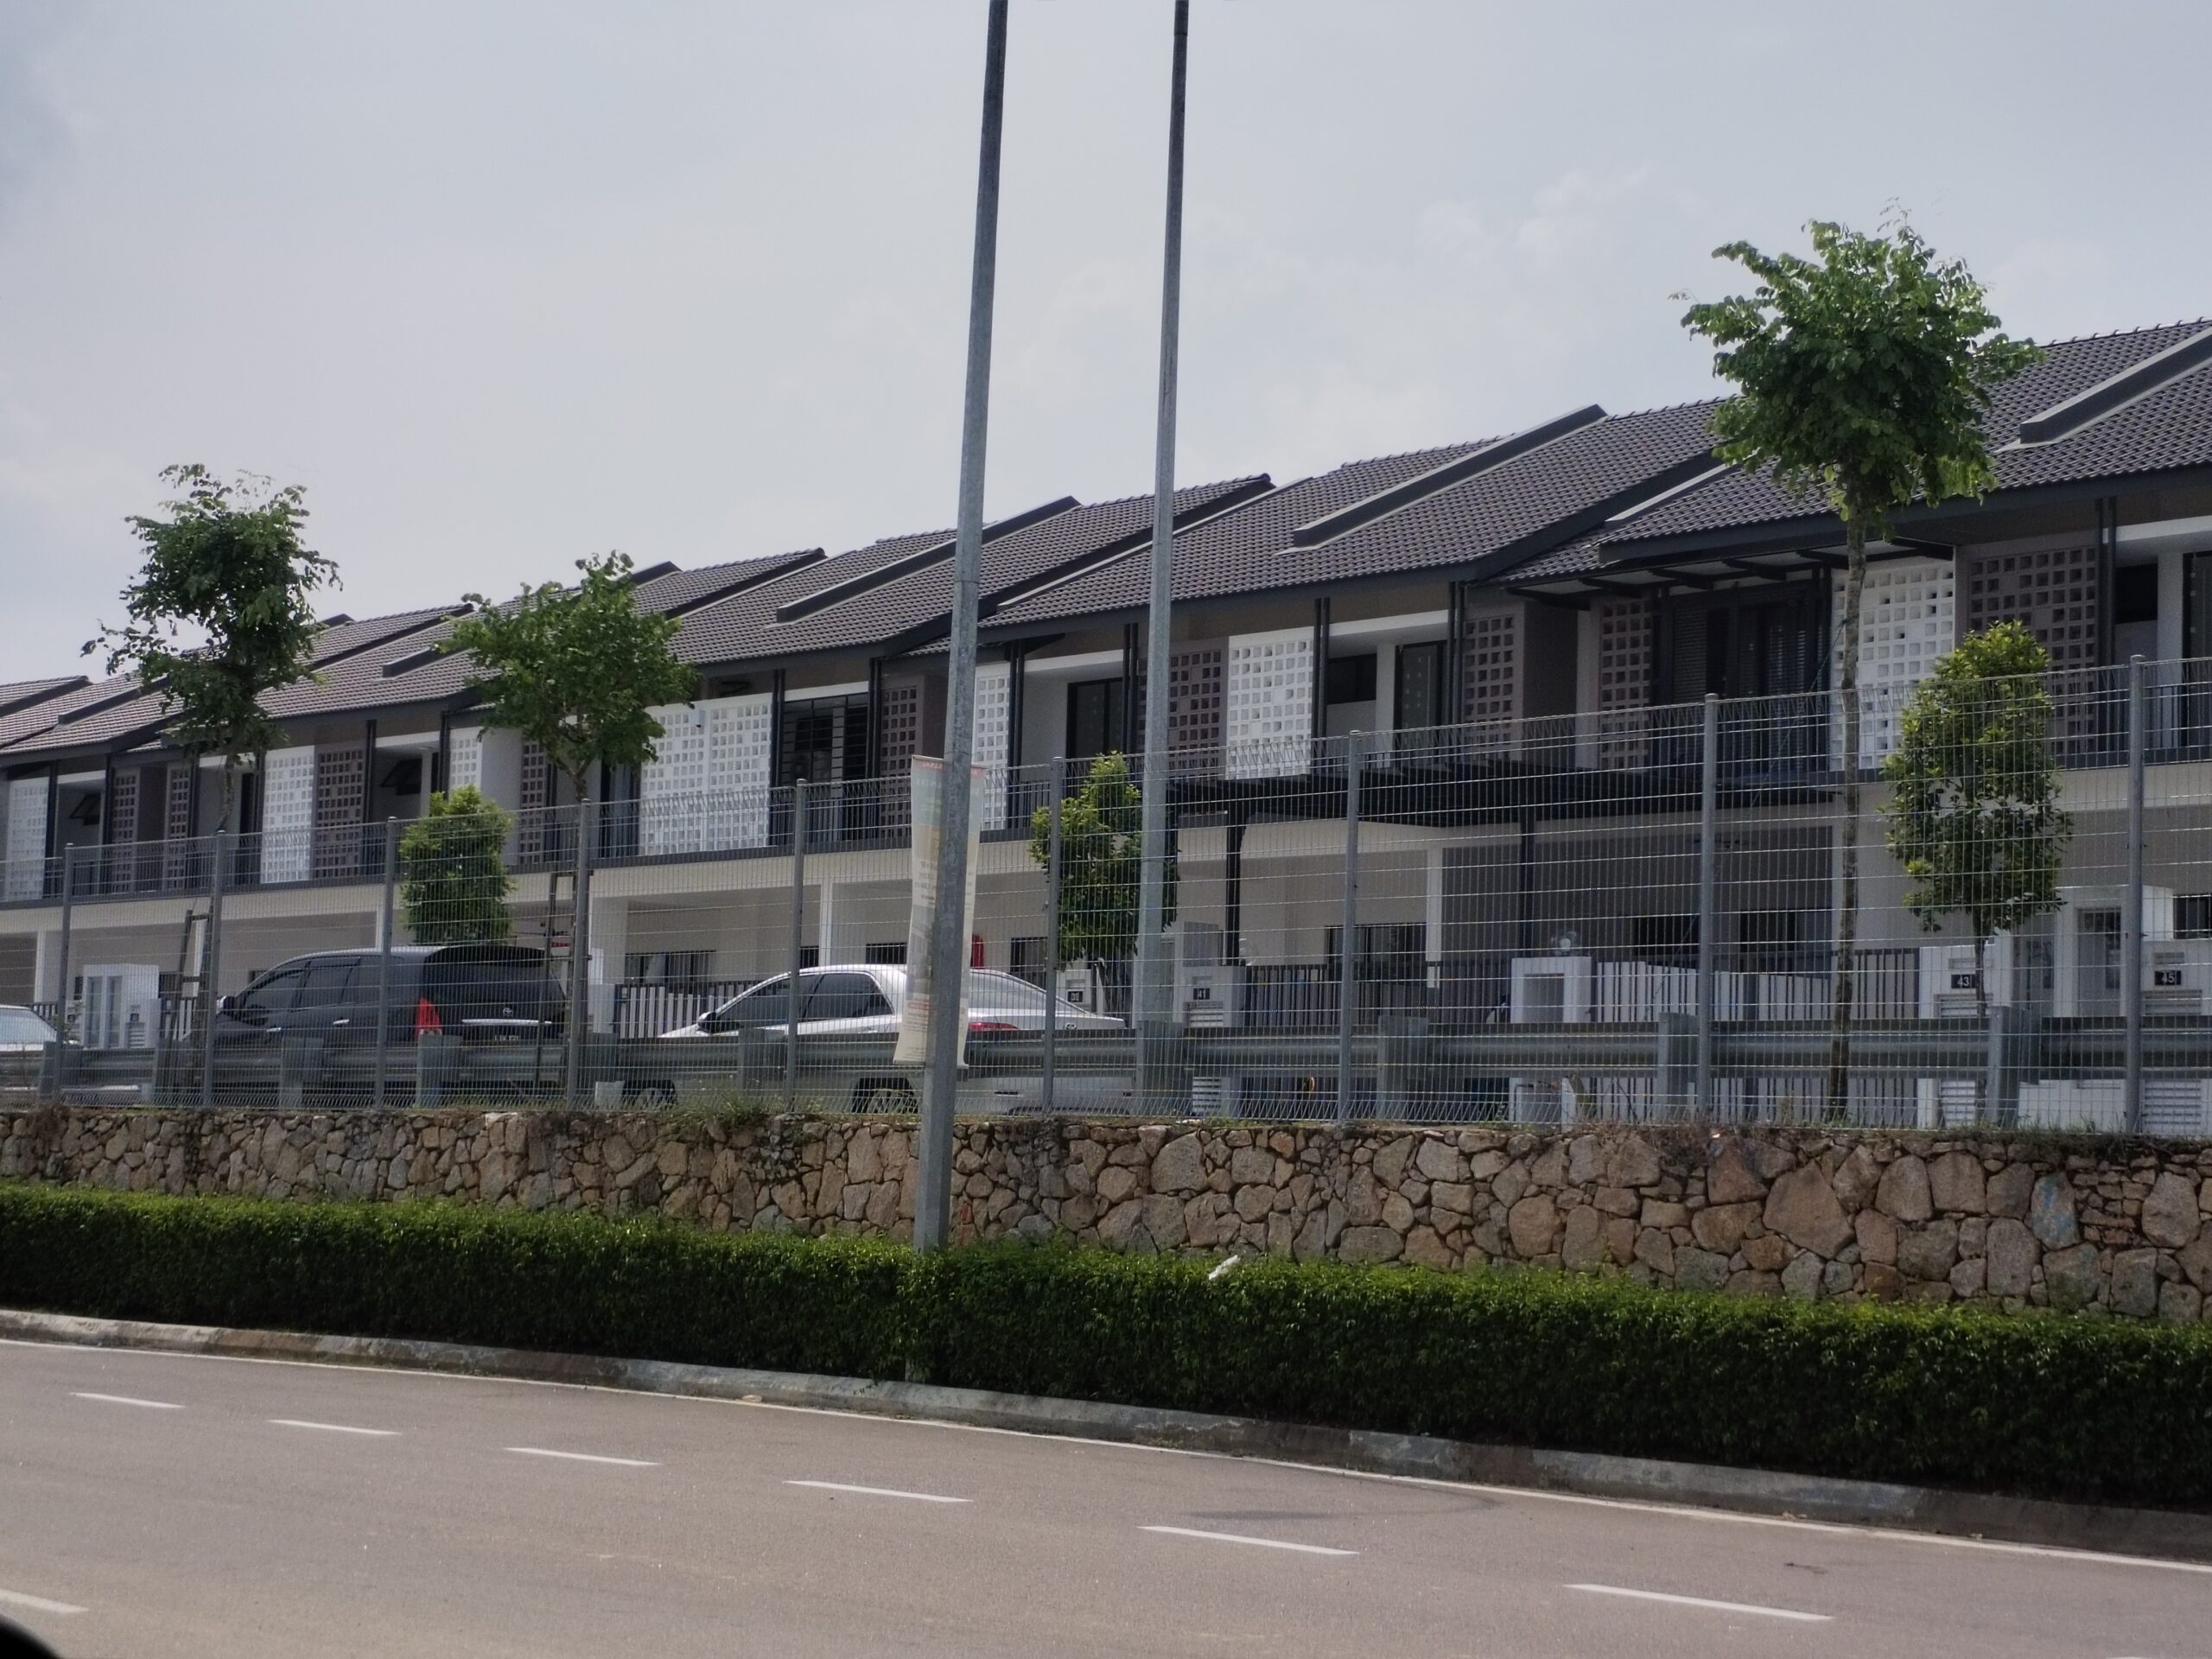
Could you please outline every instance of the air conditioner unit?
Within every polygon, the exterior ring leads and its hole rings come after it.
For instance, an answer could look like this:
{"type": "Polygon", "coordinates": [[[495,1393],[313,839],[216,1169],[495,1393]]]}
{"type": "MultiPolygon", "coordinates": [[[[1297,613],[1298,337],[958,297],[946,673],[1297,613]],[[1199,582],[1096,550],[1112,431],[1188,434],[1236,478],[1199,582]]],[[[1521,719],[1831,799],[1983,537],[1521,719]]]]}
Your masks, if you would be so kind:
{"type": "Polygon", "coordinates": [[[114,1050],[152,1047],[158,1036],[161,970],[152,965],[88,965],[79,980],[79,1034],[86,1049],[114,1050]]]}
{"type": "Polygon", "coordinates": [[[1594,967],[1593,959],[1589,956],[1558,955],[1513,958],[1510,966],[1509,1014],[1510,1023],[1579,1024],[1591,1020],[1594,967]]]}

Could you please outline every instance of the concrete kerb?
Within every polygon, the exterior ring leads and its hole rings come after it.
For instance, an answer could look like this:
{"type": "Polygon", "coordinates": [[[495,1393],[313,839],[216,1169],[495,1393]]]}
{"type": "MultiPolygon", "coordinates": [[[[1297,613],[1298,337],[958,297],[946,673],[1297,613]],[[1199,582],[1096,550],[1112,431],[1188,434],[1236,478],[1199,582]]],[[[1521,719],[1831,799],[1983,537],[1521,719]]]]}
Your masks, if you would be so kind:
{"type": "Polygon", "coordinates": [[[914,1383],[734,1369],[423,1341],[149,1323],[0,1309],[0,1338],[80,1345],[406,1369],[828,1410],[1281,1461],[1372,1474],[1512,1488],[2113,1554],[2212,1562],[2212,1515],[2052,1503],[1939,1489],[1438,1439],[914,1383]]]}

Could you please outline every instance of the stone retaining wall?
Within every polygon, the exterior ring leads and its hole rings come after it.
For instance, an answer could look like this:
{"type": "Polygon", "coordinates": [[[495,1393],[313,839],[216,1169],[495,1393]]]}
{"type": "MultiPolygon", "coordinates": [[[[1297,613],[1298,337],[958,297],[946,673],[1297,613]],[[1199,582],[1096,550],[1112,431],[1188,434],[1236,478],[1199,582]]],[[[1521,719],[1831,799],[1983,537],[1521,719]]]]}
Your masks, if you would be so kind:
{"type": "MultiPolygon", "coordinates": [[[[956,1221],[963,1238],[1063,1236],[1123,1249],[1281,1253],[1459,1268],[1518,1262],[1740,1294],[2050,1306],[2181,1321],[2204,1318],[2212,1284],[2212,1145],[1768,1128],[1737,1133],[1618,1126],[1549,1131],[1249,1124],[997,1120],[962,1124],[954,1161],[956,1221]]],[[[915,1127],[902,1121],[465,1112],[214,1112],[43,1108],[0,1111],[0,1176],[164,1192],[389,1198],[436,1196],[512,1206],[656,1212],[719,1229],[909,1235],[915,1127]]]]}

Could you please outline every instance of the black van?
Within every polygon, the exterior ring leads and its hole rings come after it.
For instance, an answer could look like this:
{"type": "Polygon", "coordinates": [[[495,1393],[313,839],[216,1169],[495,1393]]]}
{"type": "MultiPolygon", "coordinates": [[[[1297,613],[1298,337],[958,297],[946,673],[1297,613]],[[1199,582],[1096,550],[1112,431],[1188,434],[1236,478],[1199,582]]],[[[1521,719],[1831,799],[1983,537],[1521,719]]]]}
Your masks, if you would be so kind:
{"type": "Polygon", "coordinates": [[[413,1063],[406,1050],[422,1036],[458,1039],[458,1084],[527,1085],[559,1078],[561,1043],[566,1030],[566,994],[539,951],[509,944],[396,945],[387,955],[374,948],[321,951],[291,959],[256,976],[242,991],[218,1003],[214,1031],[217,1084],[227,1092],[264,1093],[276,1088],[288,1065],[316,1092],[367,1092],[372,1083],[379,1006],[384,1009],[388,1081],[412,1085],[413,1063]]]}

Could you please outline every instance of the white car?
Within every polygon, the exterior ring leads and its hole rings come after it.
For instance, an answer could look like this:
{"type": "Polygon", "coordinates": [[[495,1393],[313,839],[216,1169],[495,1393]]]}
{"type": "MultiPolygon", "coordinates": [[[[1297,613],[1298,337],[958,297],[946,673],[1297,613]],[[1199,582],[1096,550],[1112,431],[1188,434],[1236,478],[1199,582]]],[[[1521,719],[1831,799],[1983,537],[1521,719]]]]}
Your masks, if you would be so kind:
{"type": "MultiPolygon", "coordinates": [[[[800,970],[798,1033],[802,1041],[816,1035],[893,1035],[898,1032],[907,992],[907,971],[900,966],[841,964],[800,970]]],[[[1049,1003],[1046,991],[1007,972],[972,968],[967,974],[966,995],[969,1033],[1042,1032],[1049,1003]]],[[[764,981],[684,1027],[663,1033],[661,1040],[693,1042],[735,1038],[751,1029],[781,1036],[789,1027],[788,974],[764,981]]],[[[1052,1109],[1077,1114],[1134,1110],[1135,1090],[1131,1078],[1057,1069],[1052,1109]]],[[[962,1082],[961,1109],[982,1113],[1043,1110],[1041,1073],[969,1076],[962,1082]]],[[[916,1107],[912,1084],[904,1076],[854,1075],[836,1084],[855,1110],[911,1111],[916,1107]]],[[[1127,1030],[1122,1020],[1062,1001],[1053,1017],[1057,1030],[1068,1033],[1127,1030]]],[[[639,1093],[708,1093],[707,1079],[685,1078],[682,1086],[639,1084],[639,1093]]],[[[819,1096],[822,1079],[819,1073],[802,1077],[802,1092],[819,1096]]]]}

